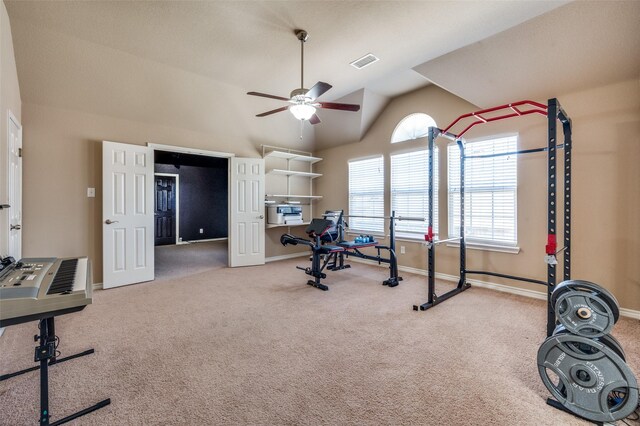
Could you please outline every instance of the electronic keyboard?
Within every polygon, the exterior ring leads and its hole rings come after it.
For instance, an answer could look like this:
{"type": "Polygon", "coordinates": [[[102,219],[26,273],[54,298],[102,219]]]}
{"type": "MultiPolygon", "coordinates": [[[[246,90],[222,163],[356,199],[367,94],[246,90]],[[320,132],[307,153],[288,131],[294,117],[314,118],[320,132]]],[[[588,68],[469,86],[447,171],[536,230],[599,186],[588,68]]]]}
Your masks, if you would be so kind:
{"type": "Polygon", "coordinates": [[[92,301],[92,286],[91,265],[87,257],[61,259],[51,258],[27,258],[8,264],[4,262],[5,266],[0,273],[0,327],[56,316],[81,310],[92,301]]]}

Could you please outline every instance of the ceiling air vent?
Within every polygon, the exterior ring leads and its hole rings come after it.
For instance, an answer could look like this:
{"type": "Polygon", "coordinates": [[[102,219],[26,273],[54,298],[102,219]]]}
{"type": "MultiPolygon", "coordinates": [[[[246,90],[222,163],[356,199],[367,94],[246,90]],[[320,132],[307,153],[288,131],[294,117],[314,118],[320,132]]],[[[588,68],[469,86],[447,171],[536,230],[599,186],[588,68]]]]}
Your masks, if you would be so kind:
{"type": "Polygon", "coordinates": [[[379,58],[374,55],[370,53],[369,53],[364,56],[350,63],[350,65],[351,65],[357,69],[361,69],[379,60],[379,58]]]}

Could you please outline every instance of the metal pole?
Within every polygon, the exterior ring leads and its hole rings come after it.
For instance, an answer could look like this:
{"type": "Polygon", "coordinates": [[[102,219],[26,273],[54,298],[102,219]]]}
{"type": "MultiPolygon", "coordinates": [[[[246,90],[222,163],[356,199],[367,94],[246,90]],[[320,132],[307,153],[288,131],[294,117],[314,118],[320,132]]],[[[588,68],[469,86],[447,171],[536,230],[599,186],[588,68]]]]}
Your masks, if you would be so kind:
{"type": "Polygon", "coordinates": [[[460,279],[457,287],[462,289],[466,284],[466,252],[465,229],[465,144],[463,139],[458,139],[456,142],[460,151],[460,279]]]}
{"type": "MultiPolygon", "coordinates": [[[[546,152],[548,149],[548,147],[543,147],[537,148],[515,151],[502,153],[479,155],[466,156],[465,159],[475,159],[490,158],[506,156],[542,152],[546,152]]],[[[564,144],[560,144],[555,147],[558,149],[564,148],[564,144]]]]}
{"type": "MultiPolygon", "coordinates": [[[[428,134],[428,232],[429,238],[433,239],[434,209],[433,201],[434,191],[434,141],[438,134],[437,129],[430,126],[428,134]]],[[[431,246],[428,250],[428,298],[427,303],[432,304],[434,300],[435,290],[435,247],[431,246]]]]}
{"type": "MultiPolygon", "coordinates": [[[[40,358],[40,425],[48,425],[50,417],[49,406],[48,383],[48,366],[49,358],[41,353],[40,358]]],[[[49,324],[50,326],[50,319],[52,323],[54,318],[40,319],[40,334],[39,338],[40,346],[38,349],[42,351],[47,351],[50,331],[49,324]]]]}
{"type": "MultiPolygon", "coordinates": [[[[557,99],[553,98],[548,100],[548,166],[548,202],[547,206],[548,212],[548,219],[547,230],[548,234],[547,247],[547,253],[551,252],[555,253],[556,239],[556,181],[556,139],[557,131],[556,127],[557,113],[557,99]]],[[[554,311],[551,305],[551,296],[556,284],[556,266],[551,262],[547,262],[547,337],[552,335],[556,325],[554,311]]]]}
{"type": "Polygon", "coordinates": [[[566,117],[563,122],[564,140],[565,151],[564,149],[564,196],[565,200],[564,207],[564,242],[563,265],[563,280],[569,280],[571,275],[571,267],[570,263],[571,259],[571,188],[571,164],[572,142],[572,128],[570,119],[566,117]]]}

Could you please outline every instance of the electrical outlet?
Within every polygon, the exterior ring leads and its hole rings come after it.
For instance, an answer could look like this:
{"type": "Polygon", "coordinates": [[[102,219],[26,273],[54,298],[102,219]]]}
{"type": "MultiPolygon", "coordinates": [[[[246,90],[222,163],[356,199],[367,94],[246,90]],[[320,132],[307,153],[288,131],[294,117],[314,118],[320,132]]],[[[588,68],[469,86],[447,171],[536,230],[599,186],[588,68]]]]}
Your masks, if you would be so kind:
{"type": "Polygon", "coordinates": [[[95,188],[87,188],[87,197],[95,197],[95,188]]]}
{"type": "Polygon", "coordinates": [[[203,234],[204,232],[203,228],[200,228],[199,231],[200,234],[203,234]]]}
{"type": "Polygon", "coordinates": [[[405,246],[400,246],[400,252],[401,254],[405,254],[405,246]]]}

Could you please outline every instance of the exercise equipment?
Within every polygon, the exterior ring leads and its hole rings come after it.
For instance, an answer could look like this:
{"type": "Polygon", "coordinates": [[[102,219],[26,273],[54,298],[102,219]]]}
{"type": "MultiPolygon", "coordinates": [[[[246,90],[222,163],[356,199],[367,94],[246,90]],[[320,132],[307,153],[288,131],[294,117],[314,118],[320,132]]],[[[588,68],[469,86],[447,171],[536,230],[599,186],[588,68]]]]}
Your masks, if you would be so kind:
{"type": "Polygon", "coordinates": [[[390,217],[386,217],[382,219],[389,219],[390,246],[381,245],[371,236],[359,235],[355,241],[343,240],[344,230],[347,225],[343,217],[366,217],[364,216],[350,216],[344,215],[342,210],[330,210],[325,212],[322,219],[314,218],[305,231],[310,239],[301,238],[290,234],[282,234],[280,241],[283,245],[296,245],[301,244],[309,246],[312,252],[311,267],[296,267],[313,277],[312,281],[308,279],[307,284],[325,291],[330,288],[320,282],[327,277],[325,270],[336,271],[352,267],[344,262],[349,256],[374,261],[379,264],[384,263],[389,264],[389,278],[381,283],[391,288],[397,286],[402,279],[398,274],[398,268],[395,250],[395,220],[425,220],[418,218],[406,218],[396,217],[394,212],[390,217]],[[369,255],[359,250],[370,247],[377,249],[377,255],[369,255]],[[382,249],[388,251],[390,256],[384,258],[381,254],[382,249]]]}
{"type": "Polygon", "coordinates": [[[619,318],[619,306],[615,297],[607,290],[592,282],[580,280],[568,280],[559,284],[552,293],[550,302],[554,309],[557,319],[571,333],[585,337],[598,337],[609,333],[619,318]]]}
{"type": "Polygon", "coordinates": [[[620,343],[609,333],[619,318],[619,309],[618,302],[612,294],[597,284],[581,280],[567,280],[557,285],[550,298],[558,323],[552,335],[543,342],[538,352],[538,370],[544,384],[556,399],[548,399],[547,404],[594,422],[616,421],[625,418],[635,411],[638,404],[638,389],[637,380],[626,363],[626,355],[620,343]]]}
{"type": "Polygon", "coordinates": [[[444,129],[430,127],[428,134],[428,230],[425,238],[428,248],[427,302],[412,306],[414,310],[424,311],[468,289],[470,285],[467,281],[467,276],[471,274],[492,276],[542,285],[547,289],[547,337],[552,334],[556,324],[554,311],[550,302],[551,295],[560,274],[556,272],[557,255],[562,254],[562,280],[570,280],[571,234],[571,181],[572,126],[571,120],[556,98],[548,99],[547,105],[529,100],[520,101],[477,111],[460,116],[444,129]],[[546,280],[542,280],[491,271],[473,270],[466,267],[467,243],[465,233],[465,165],[467,161],[503,156],[547,152],[547,172],[546,176],[547,198],[546,209],[547,217],[545,259],[547,273],[546,280]],[[527,115],[541,115],[547,117],[547,145],[537,148],[485,155],[467,155],[463,135],[473,127],[487,123],[527,115]],[[455,142],[460,151],[460,204],[458,209],[460,220],[460,235],[444,240],[435,240],[433,231],[434,217],[434,158],[435,140],[439,137],[444,137],[455,142]],[[439,296],[435,291],[435,275],[436,249],[439,244],[454,240],[460,241],[460,275],[457,287],[439,296]],[[559,233],[564,246],[558,251],[556,232],[558,212],[563,216],[563,228],[559,233]],[[557,167],[558,149],[564,150],[562,165],[557,167]],[[466,121],[468,125],[457,134],[453,133],[453,127],[462,126],[466,121]],[[558,140],[558,129],[561,125],[564,137],[561,144],[558,140]],[[558,199],[558,182],[563,188],[562,198],[558,199]]]}
{"type": "MultiPolygon", "coordinates": [[[[613,335],[609,334],[604,334],[604,335],[594,338],[594,340],[598,341],[608,347],[616,353],[622,360],[626,362],[626,355],[620,343],[613,335]]],[[[571,334],[562,324],[558,324],[553,334],[555,336],[565,334],[571,334]]]]}
{"type": "Polygon", "coordinates": [[[610,337],[602,340],[592,339],[563,332],[547,338],[538,351],[537,361],[539,373],[546,387],[556,399],[559,407],[588,420],[599,422],[622,420],[632,413],[638,405],[638,382],[624,360],[610,344],[610,337]]]}

